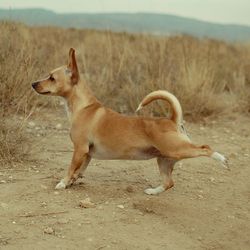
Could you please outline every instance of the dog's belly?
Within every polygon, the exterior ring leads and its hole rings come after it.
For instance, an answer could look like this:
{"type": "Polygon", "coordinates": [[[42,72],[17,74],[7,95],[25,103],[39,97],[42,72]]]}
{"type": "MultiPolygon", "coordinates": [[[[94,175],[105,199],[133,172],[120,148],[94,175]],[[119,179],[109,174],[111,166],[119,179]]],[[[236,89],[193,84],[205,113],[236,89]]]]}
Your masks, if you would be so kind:
{"type": "Polygon", "coordinates": [[[91,157],[95,159],[106,160],[113,160],[117,159],[130,160],[146,160],[161,156],[160,152],[155,148],[154,147],[140,148],[132,148],[125,150],[112,150],[99,146],[95,146],[93,145],[90,149],[89,153],[91,157]]]}

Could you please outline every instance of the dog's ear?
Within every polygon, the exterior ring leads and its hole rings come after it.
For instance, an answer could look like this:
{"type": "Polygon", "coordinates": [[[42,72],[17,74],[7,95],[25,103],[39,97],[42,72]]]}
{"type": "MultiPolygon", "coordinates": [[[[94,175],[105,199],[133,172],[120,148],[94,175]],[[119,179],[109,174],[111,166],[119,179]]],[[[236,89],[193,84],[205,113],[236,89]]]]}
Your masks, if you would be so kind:
{"type": "Polygon", "coordinates": [[[72,48],[70,48],[69,53],[68,68],[71,72],[71,80],[72,84],[77,84],[77,83],[79,80],[79,74],[76,60],[75,55],[75,50],[72,48]]]}

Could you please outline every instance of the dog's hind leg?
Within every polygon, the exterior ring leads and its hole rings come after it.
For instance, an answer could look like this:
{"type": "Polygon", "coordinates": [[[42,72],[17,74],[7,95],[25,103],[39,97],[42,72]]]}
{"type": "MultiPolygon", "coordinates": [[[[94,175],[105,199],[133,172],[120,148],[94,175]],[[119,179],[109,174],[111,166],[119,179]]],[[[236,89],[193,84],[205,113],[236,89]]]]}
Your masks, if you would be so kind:
{"type": "Polygon", "coordinates": [[[155,188],[149,188],[143,191],[147,194],[152,195],[158,194],[164,191],[173,187],[174,185],[174,183],[172,179],[172,173],[174,165],[176,161],[172,160],[163,157],[159,157],[158,156],[157,161],[159,168],[160,173],[162,177],[163,182],[162,185],[159,186],[155,188]]]}
{"type": "Polygon", "coordinates": [[[182,159],[199,157],[202,156],[210,157],[220,162],[225,166],[228,164],[227,159],[221,154],[212,150],[208,145],[203,145],[199,146],[194,144],[185,138],[181,135],[177,133],[170,133],[166,135],[162,134],[157,135],[155,138],[154,146],[158,149],[163,156],[169,159],[175,160],[177,161],[182,159]]]}

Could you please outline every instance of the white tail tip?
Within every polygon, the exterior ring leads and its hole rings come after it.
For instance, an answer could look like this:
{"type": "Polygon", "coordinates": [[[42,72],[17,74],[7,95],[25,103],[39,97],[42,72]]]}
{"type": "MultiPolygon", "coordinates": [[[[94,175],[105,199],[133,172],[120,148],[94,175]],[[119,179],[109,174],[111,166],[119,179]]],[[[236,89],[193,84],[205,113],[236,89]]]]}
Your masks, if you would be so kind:
{"type": "Polygon", "coordinates": [[[142,109],[142,107],[140,103],[139,105],[135,112],[136,112],[136,113],[142,109]]]}
{"type": "Polygon", "coordinates": [[[228,169],[229,171],[230,169],[228,165],[228,161],[227,158],[223,155],[217,152],[214,152],[211,156],[212,158],[216,160],[221,162],[224,168],[228,169]]]}

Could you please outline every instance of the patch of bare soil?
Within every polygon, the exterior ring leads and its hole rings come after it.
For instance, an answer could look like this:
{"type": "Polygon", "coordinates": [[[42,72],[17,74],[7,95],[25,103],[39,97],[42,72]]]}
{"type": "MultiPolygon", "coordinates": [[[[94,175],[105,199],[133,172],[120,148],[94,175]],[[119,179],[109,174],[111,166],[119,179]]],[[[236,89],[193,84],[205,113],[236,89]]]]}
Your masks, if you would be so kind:
{"type": "Polygon", "coordinates": [[[68,133],[68,124],[66,117],[62,114],[57,116],[47,115],[41,118],[35,117],[27,127],[27,132],[32,140],[31,160],[27,163],[18,165],[14,167],[6,166],[0,169],[0,249],[117,249],[121,250],[130,249],[152,250],[205,249],[217,250],[242,249],[249,249],[250,243],[250,209],[249,204],[250,194],[249,169],[250,141],[250,120],[244,117],[232,117],[231,119],[210,121],[206,124],[187,124],[187,128],[194,142],[208,144],[218,151],[228,156],[230,161],[231,171],[227,171],[216,162],[211,159],[204,158],[184,160],[176,165],[174,173],[175,187],[168,191],[157,196],[148,196],[142,192],[145,188],[159,184],[160,178],[155,160],[145,161],[104,161],[92,160],[83,179],[69,189],[58,191],[53,188],[64,175],[70,162],[72,153],[72,146],[68,133]],[[90,202],[90,206],[84,207],[84,202],[90,202]]]}

